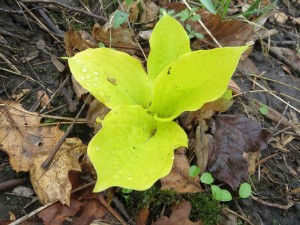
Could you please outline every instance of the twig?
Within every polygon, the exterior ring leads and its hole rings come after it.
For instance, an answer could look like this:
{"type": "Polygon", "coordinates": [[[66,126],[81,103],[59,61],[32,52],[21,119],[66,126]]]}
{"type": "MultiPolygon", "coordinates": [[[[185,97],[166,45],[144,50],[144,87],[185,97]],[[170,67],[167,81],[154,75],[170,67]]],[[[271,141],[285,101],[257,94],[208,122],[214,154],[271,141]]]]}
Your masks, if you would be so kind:
{"type": "Polygon", "coordinates": [[[255,225],[253,223],[246,218],[239,214],[233,211],[228,208],[224,208],[224,210],[238,217],[246,222],[251,225],[255,225]]]}
{"type": "Polygon", "coordinates": [[[68,80],[69,80],[69,76],[68,75],[65,79],[57,89],[52,95],[48,101],[45,105],[39,112],[40,113],[41,113],[46,109],[49,104],[53,99],[61,90],[65,85],[68,80]]]}
{"type": "MultiPolygon", "coordinates": [[[[14,109],[25,113],[32,116],[37,116],[44,118],[54,119],[59,120],[72,121],[75,119],[71,117],[64,117],[49,115],[43,114],[39,114],[37,115],[37,113],[27,111],[27,110],[19,108],[17,108],[8,104],[2,103],[0,103],[0,107],[2,106],[9,107],[14,109]]],[[[82,118],[78,118],[77,121],[78,122],[86,122],[86,119],[82,118]]]]}
{"type": "Polygon", "coordinates": [[[50,93],[52,94],[53,92],[49,89],[46,87],[45,86],[45,85],[40,82],[35,80],[29,76],[21,74],[22,73],[17,73],[14,71],[10,70],[0,67],[0,70],[2,70],[13,74],[24,78],[28,80],[36,83],[40,85],[41,86],[50,93]]]}
{"type": "Polygon", "coordinates": [[[21,73],[20,70],[17,69],[4,55],[0,53],[0,58],[7,63],[8,66],[17,73],[20,74],[21,73]]]}
{"type": "Polygon", "coordinates": [[[16,38],[21,40],[24,41],[30,41],[30,40],[24,37],[20,36],[16,34],[13,34],[7,31],[3,30],[3,28],[0,29],[0,34],[3,35],[16,38]]]}
{"type": "MultiPolygon", "coordinates": [[[[287,105],[288,103],[284,100],[273,93],[271,92],[269,92],[269,93],[282,102],[287,105]]],[[[266,88],[261,85],[257,82],[247,76],[247,78],[253,82],[255,82],[257,86],[258,86],[264,90],[268,90],[266,88]]],[[[300,115],[300,110],[299,110],[295,107],[290,104],[289,103],[289,107],[293,109],[299,113],[300,115]]]]}
{"type": "Polygon", "coordinates": [[[15,222],[10,223],[10,225],[17,225],[33,216],[46,208],[54,204],[56,202],[51,202],[37,209],[26,215],[22,217],[17,220],[13,221],[15,222]]]}
{"type": "Polygon", "coordinates": [[[43,169],[47,170],[50,166],[52,162],[55,155],[63,143],[66,138],[72,130],[74,126],[76,121],[79,117],[86,105],[90,97],[90,95],[89,95],[79,111],[73,121],[73,122],[68,128],[64,135],[58,142],[54,148],[52,150],[50,154],[46,160],[45,160],[41,166],[43,169]]]}
{"type": "Polygon", "coordinates": [[[43,17],[43,18],[48,25],[49,27],[58,37],[63,38],[64,38],[64,31],[60,30],[53,22],[44,11],[44,10],[40,8],[37,10],[41,17],[43,17]]]}
{"type": "MultiPolygon", "coordinates": [[[[222,46],[212,34],[201,20],[199,19],[198,21],[200,24],[212,39],[217,45],[217,46],[221,48],[222,46]]],[[[183,0],[183,2],[190,11],[192,10],[192,9],[189,4],[188,4],[186,0],[183,0]]],[[[193,13],[193,15],[196,15],[196,13],[193,13]]]]}
{"type": "Polygon", "coordinates": [[[36,21],[40,28],[49,33],[49,34],[52,38],[58,42],[60,42],[60,41],[53,33],[53,32],[48,29],[40,20],[41,19],[39,19],[28,9],[26,5],[21,2],[18,3],[23,7],[23,8],[27,10],[28,14],[30,14],[31,17],[34,18],[35,22],[36,21]]]}
{"type": "MultiPolygon", "coordinates": [[[[291,61],[286,57],[275,47],[270,47],[269,50],[270,54],[285,64],[289,67],[295,72],[299,75],[300,75],[300,68],[299,63],[295,63],[291,61]]],[[[265,42],[264,44],[266,45],[265,42]]]]}
{"type": "Polygon", "coordinates": [[[112,208],[107,202],[104,198],[103,193],[99,193],[97,196],[98,199],[103,206],[118,220],[119,220],[122,225],[127,225],[127,222],[112,208]]]}
{"type": "Polygon", "coordinates": [[[271,203],[258,198],[252,195],[251,194],[251,198],[256,201],[260,203],[261,204],[272,207],[281,209],[286,210],[287,210],[294,205],[294,203],[290,202],[286,205],[280,205],[275,203],[271,203]]]}
{"type": "Polygon", "coordinates": [[[24,3],[37,3],[52,4],[57,5],[64,8],[69,9],[69,10],[78,12],[86,15],[100,20],[104,22],[105,22],[109,21],[107,19],[103,17],[89,12],[82,9],[77,8],[64,4],[64,3],[53,0],[18,0],[24,3]]]}

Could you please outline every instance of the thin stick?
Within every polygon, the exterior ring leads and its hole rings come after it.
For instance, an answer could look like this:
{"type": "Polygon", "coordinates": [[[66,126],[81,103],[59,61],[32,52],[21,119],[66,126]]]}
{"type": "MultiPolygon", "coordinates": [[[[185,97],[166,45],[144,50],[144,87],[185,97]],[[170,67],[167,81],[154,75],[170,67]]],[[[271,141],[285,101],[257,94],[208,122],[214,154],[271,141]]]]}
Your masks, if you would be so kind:
{"type": "Polygon", "coordinates": [[[19,2],[22,7],[26,10],[27,10],[28,14],[30,14],[31,17],[34,18],[34,19],[37,23],[41,29],[49,33],[49,34],[52,38],[58,42],[60,42],[60,41],[46,26],[42,23],[40,19],[35,16],[27,7],[26,5],[21,2],[19,2]]]}
{"type": "Polygon", "coordinates": [[[104,22],[107,22],[107,19],[101,16],[94,14],[82,9],[77,8],[64,4],[64,3],[53,0],[18,0],[24,3],[37,3],[52,4],[57,5],[64,8],[69,9],[69,10],[78,12],[86,15],[100,20],[104,22]]]}
{"type": "MultiPolygon", "coordinates": [[[[269,92],[269,93],[279,100],[287,105],[289,105],[289,107],[293,109],[300,114],[300,110],[299,110],[295,107],[290,104],[281,98],[271,92],[269,92]]],[[[247,78],[253,82],[255,82],[257,86],[258,86],[264,90],[268,90],[266,88],[261,85],[257,82],[247,76],[247,78]]]]}
{"type": "Polygon", "coordinates": [[[27,79],[30,81],[34,82],[40,85],[41,86],[50,93],[54,93],[52,91],[44,86],[45,85],[40,82],[35,80],[29,76],[21,74],[22,73],[17,73],[14,71],[10,70],[0,67],[0,70],[2,70],[13,74],[27,79]]]}
{"type": "MultiPolygon", "coordinates": [[[[203,27],[208,34],[218,46],[220,48],[222,48],[222,46],[212,34],[201,20],[199,19],[198,21],[202,27],[203,27]]],[[[188,4],[186,0],[183,0],[183,2],[190,11],[192,10],[192,9],[189,4],[188,4]]],[[[193,15],[196,15],[196,13],[193,13],[193,15]]]]}
{"type": "Polygon", "coordinates": [[[224,208],[224,210],[238,217],[246,222],[251,225],[255,225],[253,223],[246,218],[239,214],[233,211],[228,208],[224,208]]]}
{"type": "Polygon", "coordinates": [[[256,201],[260,203],[261,204],[272,207],[281,209],[286,210],[287,210],[295,204],[290,202],[286,205],[280,205],[275,203],[271,203],[258,198],[252,195],[251,194],[251,198],[256,201]]]}
{"type": "Polygon", "coordinates": [[[103,206],[118,220],[119,220],[122,225],[127,225],[127,222],[112,208],[107,202],[104,198],[103,193],[99,193],[97,196],[98,199],[103,206]]]}
{"type": "Polygon", "coordinates": [[[48,101],[45,105],[39,112],[40,113],[41,113],[46,109],[49,104],[53,99],[61,90],[65,85],[68,80],[69,80],[69,76],[68,75],[65,79],[57,89],[52,95],[48,101]]]}
{"type": "Polygon", "coordinates": [[[79,111],[74,119],[72,124],[69,126],[64,135],[58,142],[54,148],[52,150],[50,154],[46,160],[45,160],[41,166],[43,169],[47,170],[50,166],[55,156],[55,155],[65,140],[66,138],[72,130],[75,124],[75,123],[79,117],[86,105],[90,97],[90,95],[89,95],[79,111]]]}

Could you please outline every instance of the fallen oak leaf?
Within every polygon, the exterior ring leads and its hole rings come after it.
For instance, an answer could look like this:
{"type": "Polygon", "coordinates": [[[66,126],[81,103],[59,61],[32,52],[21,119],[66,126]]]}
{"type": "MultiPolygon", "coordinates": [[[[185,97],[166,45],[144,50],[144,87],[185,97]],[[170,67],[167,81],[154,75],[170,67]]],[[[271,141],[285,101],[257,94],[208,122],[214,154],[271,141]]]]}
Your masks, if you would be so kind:
{"type": "Polygon", "coordinates": [[[6,102],[0,106],[0,131],[1,149],[9,155],[10,164],[14,170],[18,172],[22,171],[26,172],[30,170],[33,160],[38,152],[47,151],[51,150],[63,135],[63,133],[58,127],[44,126],[40,126],[41,117],[36,113],[27,111],[19,104],[12,102],[6,102]]]}
{"type": "Polygon", "coordinates": [[[236,190],[241,182],[246,182],[248,179],[248,168],[249,164],[243,157],[243,152],[254,152],[262,150],[267,147],[267,141],[271,135],[267,130],[263,130],[260,124],[241,115],[221,115],[216,118],[216,127],[214,147],[210,155],[209,154],[208,168],[215,178],[221,181],[223,181],[230,185],[233,190],[236,190]]]}
{"type": "Polygon", "coordinates": [[[70,170],[81,171],[81,167],[78,161],[79,157],[86,152],[87,146],[82,144],[81,140],[77,138],[67,138],[58,151],[55,157],[51,166],[48,170],[44,170],[41,165],[47,158],[50,152],[49,151],[37,153],[33,160],[33,164],[30,170],[30,177],[32,185],[40,201],[44,204],[55,201],[59,201],[63,204],[69,205],[72,186],[68,176],[70,170]]]}
{"type": "Polygon", "coordinates": [[[156,222],[152,225],[202,225],[203,223],[201,221],[193,222],[189,220],[189,215],[191,211],[192,207],[190,202],[186,201],[183,201],[176,205],[174,210],[169,218],[165,216],[160,216],[156,222]]]}

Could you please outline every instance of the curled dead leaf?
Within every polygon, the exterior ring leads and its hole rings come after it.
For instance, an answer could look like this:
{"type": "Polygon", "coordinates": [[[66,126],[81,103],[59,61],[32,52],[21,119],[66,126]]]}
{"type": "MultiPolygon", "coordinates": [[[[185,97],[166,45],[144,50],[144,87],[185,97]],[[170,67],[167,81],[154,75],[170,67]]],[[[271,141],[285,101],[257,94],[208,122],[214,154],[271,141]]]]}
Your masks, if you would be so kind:
{"type": "Polygon", "coordinates": [[[267,146],[267,141],[271,135],[267,130],[262,129],[261,125],[257,122],[249,119],[241,115],[221,115],[217,117],[216,122],[215,142],[213,150],[209,156],[208,167],[213,176],[219,180],[225,182],[230,185],[233,190],[236,190],[241,182],[246,182],[248,178],[248,170],[249,164],[243,157],[243,152],[256,152],[266,148],[267,146]]]}

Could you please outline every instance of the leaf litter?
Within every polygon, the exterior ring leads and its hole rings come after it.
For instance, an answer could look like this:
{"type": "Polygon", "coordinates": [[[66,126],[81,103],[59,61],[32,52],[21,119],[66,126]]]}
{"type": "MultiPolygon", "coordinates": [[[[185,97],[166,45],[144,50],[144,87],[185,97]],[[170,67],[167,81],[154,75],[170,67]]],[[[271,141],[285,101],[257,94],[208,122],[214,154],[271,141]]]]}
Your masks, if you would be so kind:
{"type": "MultiPolygon", "coordinates": [[[[32,171],[32,180],[39,180],[31,183],[37,183],[35,190],[41,202],[45,203],[58,200],[65,204],[69,204],[72,208],[68,209],[61,205],[51,213],[50,207],[44,210],[44,214],[38,215],[44,220],[45,224],[62,224],[68,217],[77,215],[81,209],[81,215],[87,218],[75,217],[74,224],[89,224],[94,219],[98,219],[97,215],[104,215],[105,210],[96,199],[90,201],[70,199],[70,184],[68,184],[68,170],[80,170],[78,159],[86,150],[79,139],[68,139],[57,155],[49,171],[44,171],[38,167],[54,145],[63,134],[57,127],[51,127],[39,126],[41,118],[38,114],[27,112],[19,105],[10,102],[12,107],[1,106],[0,124],[1,148],[9,155],[12,167],[17,171],[32,171]],[[53,173],[63,173],[62,181],[57,181],[59,187],[53,187],[54,194],[47,190],[47,184],[57,175],[50,175],[53,173]],[[63,185],[68,189],[60,189],[63,185]],[[15,140],[21,140],[20,142],[14,143],[15,140]],[[8,136],[16,137],[12,140],[8,136]],[[42,184],[44,178],[46,184],[42,184]]],[[[248,164],[254,166],[251,173],[255,172],[255,163],[260,157],[258,153],[267,146],[267,141],[270,134],[261,128],[259,124],[239,116],[217,116],[215,120],[213,116],[217,112],[226,112],[229,106],[222,111],[213,104],[209,103],[198,112],[192,116],[189,123],[198,123],[194,116],[209,121],[216,120],[216,130],[213,136],[207,133],[212,129],[211,123],[201,131],[201,139],[207,142],[207,135],[214,139],[214,144],[206,144],[204,156],[202,151],[196,150],[197,163],[204,170],[208,161],[208,168],[219,181],[223,181],[236,190],[240,182],[248,180],[248,164]],[[254,154],[252,162],[246,154],[254,154]],[[223,159],[222,163],[215,158],[223,159]],[[200,157],[203,162],[198,162],[200,157]]],[[[121,27],[105,33],[105,28],[95,24],[92,35],[84,31],[71,31],[65,35],[65,43],[66,51],[69,56],[90,47],[97,47],[101,41],[107,46],[118,47],[131,54],[140,54],[134,39],[134,33],[129,29],[121,27]]],[[[218,17],[202,10],[200,14],[202,19],[213,34],[223,46],[240,45],[256,40],[252,37],[253,31],[251,26],[240,21],[224,22],[218,17]]],[[[169,176],[170,181],[176,183],[164,186],[179,191],[185,190],[192,191],[186,188],[192,184],[181,175],[188,176],[189,162],[185,154],[180,155],[176,154],[172,172],[169,176]],[[178,177],[174,176],[174,172],[178,174],[179,169],[182,174],[178,177]]],[[[153,224],[202,224],[202,222],[191,222],[188,217],[192,206],[187,202],[180,202],[173,210],[170,217],[163,216],[153,224]]],[[[147,16],[147,11],[142,11],[135,5],[131,5],[129,18],[131,22],[148,24],[156,19],[154,15],[147,16]],[[145,15],[139,17],[141,13],[145,15]]],[[[205,40],[197,40],[212,46],[216,45],[196,22],[187,21],[198,33],[204,33],[205,40]]],[[[95,104],[94,108],[89,115],[92,127],[98,110],[102,110],[101,106],[95,104]]],[[[277,50],[292,57],[291,60],[297,62],[297,55],[278,48],[277,50]]],[[[81,90],[77,96],[81,97],[87,91],[81,90]]],[[[171,4],[170,8],[178,9],[177,4],[171,4]]],[[[294,136],[282,142],[286,145],[294,136]]],[[[196,137],[197,143],[196,149],[199,149],[199,138],[196,137]]],[[[155,4],[151,1],[146,1],[146,4],[155,4]]],[[[295,188],[292,194],[298,193],[295,188]]],[[[198,176],[194,182],[199,182],[198,176]]],[[[234,88],[240,90],[238,86],[234,88]]]]}

